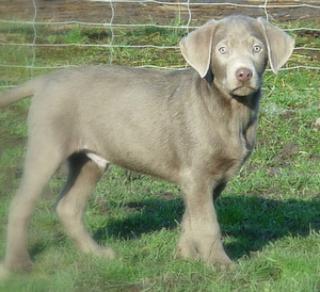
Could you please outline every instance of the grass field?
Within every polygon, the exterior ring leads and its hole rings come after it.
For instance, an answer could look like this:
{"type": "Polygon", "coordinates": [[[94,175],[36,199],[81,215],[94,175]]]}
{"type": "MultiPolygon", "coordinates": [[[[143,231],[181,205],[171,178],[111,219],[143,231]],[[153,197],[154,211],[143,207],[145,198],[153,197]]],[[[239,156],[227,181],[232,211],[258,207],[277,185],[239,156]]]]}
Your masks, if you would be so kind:
{"type": "MultiPolygon", "coordinates": [[[[101,244],[109,244],[118,254],[117,259],[109,262],[91,256],[80,254],[65,235],[54,211],[54,204],[65,179],[63,171],[59,171],[51,181],[35,211],[30,228],[29,247],[35,263],[33,272],[28,275],[14,275],[0,284],[0,291],[266,291],[320,291],[320,131],[315,122],[319,118],[320,100],[319,88],[320,76],[319,71],[303,70],[283,71],[276,76],[266,72],[256,150],[237,177],[232,180],[216,205],[227,252],[236,263],[234,271],[220,271],[205,266],[201,263],[182,260],[175,257],[175,249],[183,207],[180,190],[176,186],[141,175],[129,174],[115,166],[100,182],[86,212],[86,222],[94,236],[101,244]]],[[[26,117],[30,100],[24,100],[0,111],[0,256],[3,257],[5,245],[5,230],[8,212],[8,206],[20,180],[26,137],[26,117]]],[[[36,48],[36,66],[108,63],[110,54],[106,48],[36,48]]],[[[136,65],[150,64],[164,66],[185,64],[176,50],[135,49],[113,49],[113,63],[136,65]]],[[[100,30],[69,27],[62,31],[39,27],[37,43],[109,43],[110,33],[100,30]]],[[[126,44],[152,44],[175,45],[181,36],[181,32],[145,28],[137,31],[117,31],[115,42],[126,44]]],[[[30,64],[33,51],[29,48],[0,46],[0,63],[30,64]]],[[[48,70],[34,70],[19,68],[0,68],[0,85],[13,85],[48,70]]],[[[0,28],[0,39],[9,42],[32,42],[33,36],[32,28],[18,25],[2,26],[0,28]]],[[[297,51],[289,64],[306,64],[320,66],[320,56],[315,51],[307,55],[297,51]]],[[[302,33],[297,36],[297,46],[320,47],[319,35],[302,33]]]]}

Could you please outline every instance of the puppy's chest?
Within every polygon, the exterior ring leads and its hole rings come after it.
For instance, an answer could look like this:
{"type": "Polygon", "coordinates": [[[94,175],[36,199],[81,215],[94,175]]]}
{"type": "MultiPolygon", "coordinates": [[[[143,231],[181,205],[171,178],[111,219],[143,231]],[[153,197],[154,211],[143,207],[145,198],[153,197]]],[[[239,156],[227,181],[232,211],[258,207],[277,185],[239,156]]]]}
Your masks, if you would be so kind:
{"type": "Polygon", "coordinates": [[[241,106],[241,107],[238,111],[238,113],[234,115],[229,124],[227,132],[230,134],[230,149],[231,155],[235,155],[240,159],[246,160],[245,159],[252,150],[254,146],[255,138],[255,132],[257,120],[257,110],[251,110],[246,107],[241,106]]]}
{"type": "Polygon", "coordinates": [[[223,153],[225,157],[233,161],[238,164],[242,164],[251,151],[252,149],[251,144],[248,140],[247,133],[243,131],[237,131],[239,132],[232,133],[224,142],[222,146],[221,152],[223,153]]]}
{"type": "Polygon", "coordinates": [[[254,137],[250,137],[250,135],[248,135],[248,131],[243,132],[239,133],[239,136],[236,148],[238,149],[239,154],[239,158],[242,162],[243,163],[250,154],[253,148],[254,142],[254,137]]]}
{"type": "Polygon", "coordinates": [[[210,171],[215,174],[217,174],[227,178],[233,176],[240,168],[249,156],[252,151],[254,144],[255,136],[255,132],[250,128],[244,129],[240,128],[235,128],[230,131],[226,130],[223,136],[220,141],[212,141],[211,148],[212,152],[209,156],[210,171]]]}

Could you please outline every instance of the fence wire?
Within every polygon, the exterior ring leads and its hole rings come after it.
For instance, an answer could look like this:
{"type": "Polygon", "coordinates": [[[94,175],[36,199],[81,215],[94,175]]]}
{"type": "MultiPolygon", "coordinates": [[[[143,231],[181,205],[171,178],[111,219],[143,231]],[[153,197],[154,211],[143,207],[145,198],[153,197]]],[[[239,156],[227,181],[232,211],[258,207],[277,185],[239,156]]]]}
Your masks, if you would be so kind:
{"type": "MultiPolygon", "coordinates": [[[[153,27],[157,28],[181,30],[194,29],[198,28],[201,26],[185,25],[167,25],[151,23],[136,23],[132,24],[126,23],[109,23],[93,22],[73,20],[65,21],[38,21],[34,23],[33,21],[20,20],[16,20],[0,19],[0,23],[9,24],[30,25],[34,25],[34,24],[38,26],[42,25],[47,26],[53,26],[57,27],[59,26],[63,27],[65,26],[76,25],[92,27],[101,27],[106,28],[104,27],[123,28],[140,28],[153,27]]],[[[284,31],[291,32],[301,31],[320,32],[320,28],[306,27],[300,27],[296,28],[284,28],[284,31]]]]}

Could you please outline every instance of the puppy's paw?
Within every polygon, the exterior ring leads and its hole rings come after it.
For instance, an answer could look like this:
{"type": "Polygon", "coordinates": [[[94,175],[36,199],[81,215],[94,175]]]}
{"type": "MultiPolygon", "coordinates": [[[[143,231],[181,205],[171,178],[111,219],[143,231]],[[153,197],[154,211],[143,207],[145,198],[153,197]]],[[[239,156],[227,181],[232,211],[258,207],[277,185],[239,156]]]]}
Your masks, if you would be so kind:
{"type": "Polygon", "coordinates": [[[92,254],[97,257],[99,257],[109,260],[115,259],[116,255],[112,248],[108,247],[104,247],[96,245],[94,248],[87,252],[88,254],[92,254]]]}
{"type": "Polygon", "coordinates": [[[193,243],[192,240],[187,239],[182,237],[179,242],[177,246],[177,257],[179,258],[188,259],[192,259],[196,260],[199,259],[199,255],[196,247],[193,243]]]}
{"type": "Polygon", "coordinates": [[[116,258],[116,254],[113,250],[112,248],[108,247],[100,247],[97,252],[97,255],[107,259],[111,260],[116,258]]]}
{"type": "Polygon", "coordinates": [[[221,270],[233,270],[235,266],[232,260],[228,257],[223,248],[222,243],[220,239],[216,240],[212,239],[215,238],[210,236],[208,237],[203,236],[191,237],[185,236],[181,236],[180,240],[177,247],[177,256],[187,259],[200,260],[209,266],[213,266],[221,270]]]}

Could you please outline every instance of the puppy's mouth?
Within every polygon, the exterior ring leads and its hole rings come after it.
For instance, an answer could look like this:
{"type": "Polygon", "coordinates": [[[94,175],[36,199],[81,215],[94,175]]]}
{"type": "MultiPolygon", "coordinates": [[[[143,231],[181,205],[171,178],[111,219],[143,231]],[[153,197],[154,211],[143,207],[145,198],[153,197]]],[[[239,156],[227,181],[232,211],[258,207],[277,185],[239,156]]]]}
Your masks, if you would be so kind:
{"type": "Polygon", "coordinates": [[[248,85],[242,85],[237,87],[230,91],[231,95],[240,97],[244,97],[250,95],[251,95],[258,91],[258,88],[248,85]]]}

